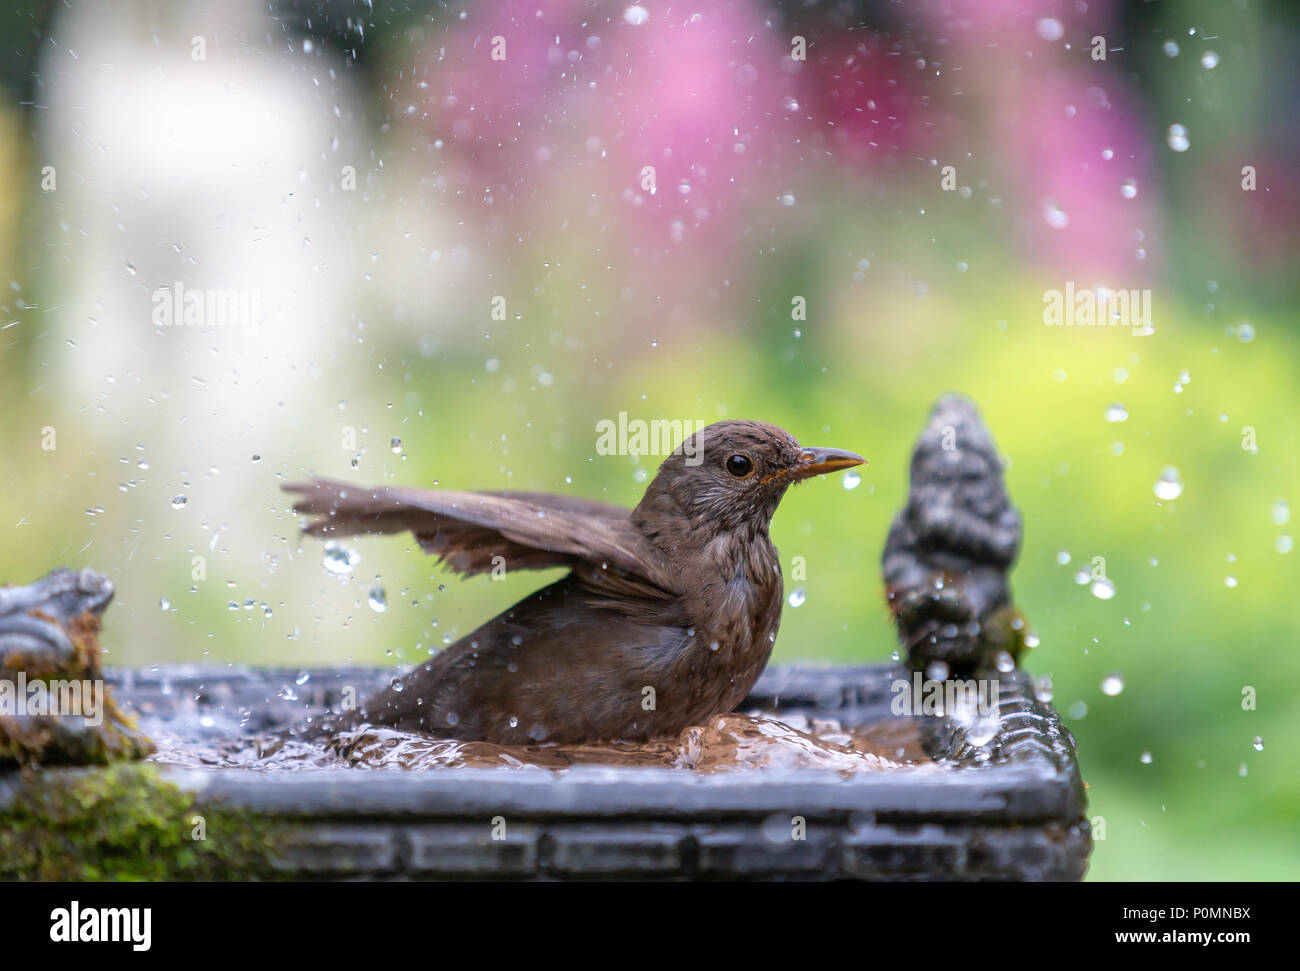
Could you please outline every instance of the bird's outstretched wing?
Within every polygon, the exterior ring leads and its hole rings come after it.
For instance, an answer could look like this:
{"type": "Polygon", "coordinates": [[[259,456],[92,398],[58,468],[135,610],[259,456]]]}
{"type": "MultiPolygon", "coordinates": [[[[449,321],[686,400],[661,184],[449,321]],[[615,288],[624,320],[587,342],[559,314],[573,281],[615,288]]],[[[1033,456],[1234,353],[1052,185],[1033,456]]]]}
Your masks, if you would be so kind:
{"type": "Polygon", "coordinates": [[[536,493],[512,492],[465,492],[392,487],[365,488],[318,477],[310,482],[284,485],[284,490],[299,495],[294,511],[314,517],[304,527],[305,533],[320,536],[411,531],[425,551],[437,556],[450,568],[471,576],[503,564],[507,570],[570,566],[589,584],[616,593],[646,594],[645,584],[666,594],[679,593],[679,580],[662,555],[630,522],[628,509],[598,501],[536,493]]]}

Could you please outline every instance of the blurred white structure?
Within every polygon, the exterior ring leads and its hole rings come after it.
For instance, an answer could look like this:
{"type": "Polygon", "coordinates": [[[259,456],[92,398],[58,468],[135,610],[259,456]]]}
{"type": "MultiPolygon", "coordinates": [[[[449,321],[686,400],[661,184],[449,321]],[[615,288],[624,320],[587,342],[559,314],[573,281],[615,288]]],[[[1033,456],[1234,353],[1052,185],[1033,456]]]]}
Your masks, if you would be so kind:
{"type": "MultiPolygon", "coordinates": [[[[429,273],[455,261],[431,262],[430,220],[374,189],[383,171],[370,130],[359,120],[363,99],[343,54],[291,34],[254,0],[201,4],[76,2],[63,10],[40,63],[38,168],[52,166],[56,187],[44,197],[44,292],[57,295],[45,309],[47,385],[77,426],[62,444],[95,443],[77,461],[84,491],[100,509],[88,547],[61,554],[112,574],[120,592],[113,640],[134,646],[124,661],[169,654],[158,648],[161,594],[189,587],[192,557],[204,556],[210,585],[192,601],[285,599],[274,574],[297,541],[278,482],[309,467],[338,473],[348,467],[339,425],[365,425],[365,415],[339,413],[338,406],[375,369],[374,337],[397,313],[381,305],[382,319],[360,327],[362,301],[388,291],[410,301],[442,283],[429,273]],[[260,319],[158,326],[154,293],[178,285],[190,294],[237,293],[260,319]],[[422,250],[413,286],[377,274],[409,271],[422,250]],[[400,214],[412,230],[403,236],[390,223],[400,214]]],[[[298,589],[320,589],[320,549],[313,545],[296,577],[298,589]]],[[[411,313],[410,332],[385,332],[417,357],[424,320],[411,313]]]]}

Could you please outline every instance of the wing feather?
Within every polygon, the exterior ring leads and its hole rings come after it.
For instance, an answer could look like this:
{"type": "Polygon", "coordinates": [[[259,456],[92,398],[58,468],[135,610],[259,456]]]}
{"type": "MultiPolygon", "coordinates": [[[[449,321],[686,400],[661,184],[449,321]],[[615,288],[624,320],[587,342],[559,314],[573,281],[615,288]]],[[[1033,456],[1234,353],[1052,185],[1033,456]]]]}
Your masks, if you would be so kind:
{"type": "Polygon", "coordinates": [[[284,485],[284,489],[299,496],[293,510],[311,517],[303,531],[316,536],[411,532],[425,551],[440,558],[448,567],[469,576],[490,571],[502,556],[507,569],[540,569],[566,565],[595,585],[640,590],[646,583],[666,593],[680,593],[676,576],[668,567],[661,552],[631,524],[627,509],[599,501],[535,493],[443,491],[396,487],[365,488],[318,477],[310,482],[284,485]],[[602,574],[610,574],[603,585],[599,579],[602,574]]]}

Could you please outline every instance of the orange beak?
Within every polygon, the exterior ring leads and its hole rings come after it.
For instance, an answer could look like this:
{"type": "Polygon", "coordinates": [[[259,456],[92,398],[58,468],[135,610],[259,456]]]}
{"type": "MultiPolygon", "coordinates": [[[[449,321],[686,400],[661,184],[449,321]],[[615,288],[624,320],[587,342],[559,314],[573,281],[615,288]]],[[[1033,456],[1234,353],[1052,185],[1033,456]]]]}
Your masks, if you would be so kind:
{"type": "Polygon", "coordinates": [[[798,463],[793,471],[793,477],[798,480],[845,469],[860,465],[867,464],[867,460],[854,453],[834,448],[804,448],[798,460],[798,463]]]}

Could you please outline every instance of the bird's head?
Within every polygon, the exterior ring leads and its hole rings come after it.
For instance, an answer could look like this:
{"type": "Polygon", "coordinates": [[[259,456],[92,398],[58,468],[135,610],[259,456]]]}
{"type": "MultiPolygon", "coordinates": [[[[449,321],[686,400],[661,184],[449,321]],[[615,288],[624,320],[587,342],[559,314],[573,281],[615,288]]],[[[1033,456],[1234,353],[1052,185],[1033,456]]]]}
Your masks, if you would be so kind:
{"type": "Polygon", "coordinates": [[[777,426],[759,421],[727,420],[709,426],[689,437],[662,464],[632,518],[639,523],[660,518],[653,515],[656,510],[676,514],[691,524],[712,524],[715,530],[765,529],[789,485],[804,479],[866,463],[864,459],[854,453],[832,448],[801,446],[789,433],[777,426]]]}

